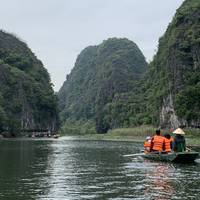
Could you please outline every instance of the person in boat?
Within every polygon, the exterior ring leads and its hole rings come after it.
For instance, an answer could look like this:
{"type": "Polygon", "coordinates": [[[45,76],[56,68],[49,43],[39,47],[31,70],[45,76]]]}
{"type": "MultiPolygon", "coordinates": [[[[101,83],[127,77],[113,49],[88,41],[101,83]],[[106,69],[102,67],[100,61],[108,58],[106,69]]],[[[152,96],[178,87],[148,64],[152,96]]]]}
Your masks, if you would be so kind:
{"type": "Polygon", "coordinates": [[[150,151],[157,152],[163,152],[164,150],[165,140],[163,136],[161,136],[161,132],[160,130],[156,130],[156,135],[153,136],[151,140],[151,144],[150,151]]]}
{"type": "Polygon", "coordinates": [[[149,136],[147,136],[145,141],[144,144],[144,151],[147,152],[145,153],[150,152],[151,142],[151,137],[149,136]]]}
{"type": "Polygon", "coordinates": [[[177,129],[172,133],[176,134],[174,139],[173,146],[173,150],[176,152],[182,152],[186,151],[186,146],[185,137],[184,139],[185,132],[181,129],[179,128],[177,129]]]}
{"type": "Polygon", "coordinates": [[[164,136],[165,141],[164,144],[164,150],[166,153],[170,153],[172,151],[173,147],[173,141],[174,141],[170,134],[169,133],[165,133],[164,136]]]}

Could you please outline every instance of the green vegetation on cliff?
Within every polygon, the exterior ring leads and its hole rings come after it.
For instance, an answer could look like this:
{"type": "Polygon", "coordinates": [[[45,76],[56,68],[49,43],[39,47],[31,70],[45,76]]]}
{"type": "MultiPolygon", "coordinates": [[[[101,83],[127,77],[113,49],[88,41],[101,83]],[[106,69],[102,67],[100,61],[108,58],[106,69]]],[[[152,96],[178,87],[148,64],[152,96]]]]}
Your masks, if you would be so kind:
{"type": "Polygon", "coordinates": [[[97,46],[89,47],[82,51],[77,60],[75,66],[65,82],[59,93],[59,97],[62,123],[69,128],[71,124],[77,124],[73,127],[83,127],[82,124],[90,122],[90,128],[95,124],[97,132],[105,132],[109,129],[125,127],[131,127],[146,124],[151,124],[167,128],[176,128],[179,126],[192,127],[196,128],[200,127],[200,28],[200,0],[186,0],[178,10],[172,21],[169,25],[164,36],[160,38],[159,43],[158,51],[147,70],[145,59],[138,47],[132,42],[126,39],[117,39],[115,38],[104,41],[101,45],[97,46]]]}
{"type": "Polygon", "coordinates": [[[0,31],[0,103],[0,131],[6,131],[16,133],[22,130],[37,129],[44,129],[55,130],[57,125],[57,99],[54,94],[48,73],[41,62],[36,57],[27,46],[26,44],[14,36],[3,31],[0,31]]]}
{"type": "Polygon", "coordinates": [[[161,39],[160,37],[158,51],[150,65],[147,78],[148,82],[146,84],[149,89],[148,93],[149,99],[149,115],[151,115],[155,122],[159,123],[164,127],[174,127],[181,126],[200,127],[200,49],[200,0],[186,0],[178,10],[172,22],[168,27],[167,31],[161,39]]]}
{"type": "Polygon", "coordinates": [[[59,97],[61,113],[61,120],[63,124],[75,124],[72,122],[80,121],[85,122],[92,121],[91,124],[95,122],[96,131],[100,133],[105,132],[110,128],[123,127],[127,127],[139,123],[141,116],[138,115],[139,111],[143,109],[140,103],[142,101],[141,97],[136,94],[143,89],[139,86],[139,82],[143,77],[147,67],[144,56],[143,55],[135,43],[127,39],[121,39],[113,38],[105,41],[101,44],[97,46],[91,46],[83,50],[78,57],[74,67],[70,75],[69,74],[59,93],[59,97]]]}

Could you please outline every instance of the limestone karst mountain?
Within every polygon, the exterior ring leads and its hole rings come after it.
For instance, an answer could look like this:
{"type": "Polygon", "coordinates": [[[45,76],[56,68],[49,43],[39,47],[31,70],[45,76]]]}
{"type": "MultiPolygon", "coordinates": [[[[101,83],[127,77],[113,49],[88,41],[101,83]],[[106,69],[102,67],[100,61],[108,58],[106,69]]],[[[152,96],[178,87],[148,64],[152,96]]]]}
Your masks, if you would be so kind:
{"type": "Polygon", "coordinates": [[[59,98],[61,113],[61,120],[64,124],[67,121],[75,121],[82,120],[86,121],[90,120],[94,122],[98,132],[106,132],[108,129],[118,127],[127,126],[133,122],[132,116],[133,112],[139,106],[136,106],[129,104],[131,92],[131,95],[136,93],[138,89],[138,82],[144,75],[147,68],[147,64],[143,55],[135,43],[127,39],[122,39],[112,38],[107,40],[106,40],[101,44],[97,46],[92,46],[88,47],[81,52],[77,59],[74,67],[64,83],[58,94],[59,98]],[[130,109],[131,105],[135,109],[130,109]]]}
{"type": "Polygon", "coordinates": [[[148,74],[149,88],[149,112],[153,119],[159,123],[163,127],[171,127],[175,128],[179,126],[194,127],[200,127],[200,0],[186,0],[178,10],[172,21],[169,25],[167,30],[163,37],[160,38],[159,43],[158,51],[154,58],[153,62],[150,65],[148,74]]]}
{"type": "Polygon", "coordinates": [[[19,132],[22,130],[38,129],[42,129],[55,130],[57,125],[57,100],[51,85],[50,79],[49,75],[47,71],[43,66],[42,62],[38,60],[25,43],[20,40],[15,36],[7,33],[3,31],[0,31],[0,131],[7,131],[15,133],[19,132]]]}

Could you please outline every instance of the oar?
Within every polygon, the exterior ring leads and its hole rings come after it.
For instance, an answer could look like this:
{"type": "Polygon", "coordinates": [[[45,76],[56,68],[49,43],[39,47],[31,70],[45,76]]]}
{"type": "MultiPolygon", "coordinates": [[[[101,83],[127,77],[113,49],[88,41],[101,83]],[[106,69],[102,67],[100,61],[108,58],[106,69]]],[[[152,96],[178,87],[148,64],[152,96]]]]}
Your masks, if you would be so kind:
{"type": "Polygon", "coordinates": [[[139,153],[137,154],[131,154],[123,155],[123,157],[132,157],[144,155],[144,153],[139,153]]]}

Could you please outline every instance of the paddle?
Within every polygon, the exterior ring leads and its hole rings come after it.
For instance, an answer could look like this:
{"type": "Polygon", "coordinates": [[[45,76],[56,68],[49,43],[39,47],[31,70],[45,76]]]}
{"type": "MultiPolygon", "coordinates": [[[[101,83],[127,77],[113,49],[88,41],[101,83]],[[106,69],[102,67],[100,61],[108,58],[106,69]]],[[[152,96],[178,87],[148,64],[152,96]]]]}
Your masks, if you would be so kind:
{"type": "Polygon", "coordinates": [[[123,157],[132,157],[144,155],[144,153],[139,153],[137,154],[131,154],[123,155],[123,157]]]}

